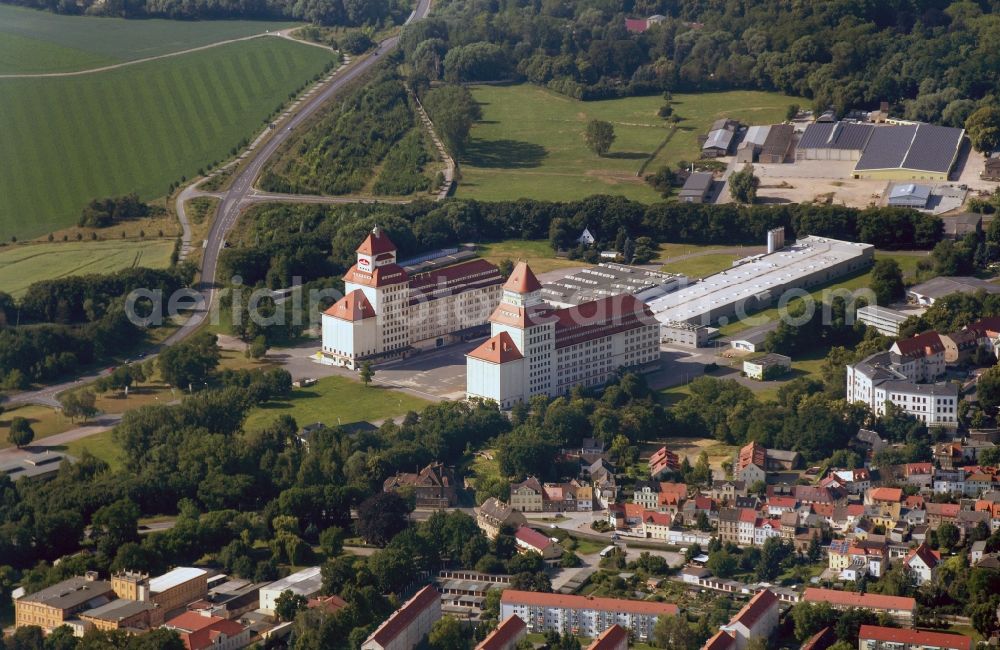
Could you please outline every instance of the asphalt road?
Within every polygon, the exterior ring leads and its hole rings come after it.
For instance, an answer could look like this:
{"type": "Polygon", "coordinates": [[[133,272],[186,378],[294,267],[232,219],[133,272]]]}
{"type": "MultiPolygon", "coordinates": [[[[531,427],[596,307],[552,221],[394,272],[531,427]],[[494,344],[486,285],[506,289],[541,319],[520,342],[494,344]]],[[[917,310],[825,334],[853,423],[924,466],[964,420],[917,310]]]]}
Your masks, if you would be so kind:
{"type": "MultiPolygon", "coordinates": [[[[392,36],[380,42],[374,51],[363,57],[356,58],[351,66],[329,82],[323,90],[314,94],[302,103],[295,114],[281,123],[267,142],[251,153],[221,201],[205,245],[201,270],[201,280],[197,287],[201,303],[184,324],[161,344],[161,348],[180,342],[194,333],[208,315],[216,295],[216,276],[219,256],[225,244],[226,238],[246,206],[259,201],[260,193],[254,189],[254,184],[266,164],[289,139],[293,132],[349,84],[366,73],[381,60],[382,56],[398,47],[399,36],[392,36]]],[[[34,403],[60,408],[56,395],[70,389],[90,383],[110,372],[106,369],[61,384],[51,385],[36,391],[27,391],[8,398],[5,403],[12,404],[34,403]]],[[[418,5],[405,24],[421,20],[430,12],[431,0],[418,0],[418,5]]]]}

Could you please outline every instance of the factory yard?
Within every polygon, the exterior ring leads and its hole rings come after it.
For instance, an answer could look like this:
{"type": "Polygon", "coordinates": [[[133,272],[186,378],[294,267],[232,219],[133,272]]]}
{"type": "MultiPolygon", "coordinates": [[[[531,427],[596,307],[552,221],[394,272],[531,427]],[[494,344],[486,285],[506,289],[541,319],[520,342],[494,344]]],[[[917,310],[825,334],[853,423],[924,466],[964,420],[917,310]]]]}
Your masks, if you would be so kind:
{"type": "Polygon", "coordinates": [[[759,203],[791,203],[810,202],[841,204],[853,207],[863,208],[879,202],[886,186],[886,180],[853,179],[851,175],[855,161],[837,161],[803,160],[794,163],[778,164],[754,164],[754,170],[761,182],[757,195],[759,203]]]}

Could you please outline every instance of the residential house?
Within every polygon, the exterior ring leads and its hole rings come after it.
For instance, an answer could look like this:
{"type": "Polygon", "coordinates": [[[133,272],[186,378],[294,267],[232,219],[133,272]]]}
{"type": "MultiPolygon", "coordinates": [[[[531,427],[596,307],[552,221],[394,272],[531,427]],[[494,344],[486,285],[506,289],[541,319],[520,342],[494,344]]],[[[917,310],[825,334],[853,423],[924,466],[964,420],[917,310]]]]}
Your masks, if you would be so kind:
{"type": "Polygon", "coordinates": [[[869,609],[877,613],[885,613],[902,625],[910,625],[913,621],[913,614],[916,607],[916,602],[913,598],[881,595],[868,593],[863,594],[852,592],[813,587],[806,587],[801,601],[815,603],[826,602],[836,609],[845,609],[854,608],[869,609]]]}
{"type": "Polygon", "coordinates": [[[650,481],[637,481],[635,487],[633,495],[633,502],[648,510],[654,510],[658,507],[660,487],[660,481],[648,480],[650,481]]]}
{"type": "Polygon", "coordinates": [[[743,497],[747,496],[747,486],[744,481],[732,480],[714,480],[710,492],[711,498],[723,503],[732,504],[738,496],[743,497]]]}
{"type": "Polygon", "coordinates": [[[430,584],[421,589],[398,609],[372,633],[361,646],[361,650],[413,650],[428,634],[434,623],[442,617],[441,593],[430,584]]]}
{"type": "Polygon", "coordinates": [[[204,616],[195,612],[186,612],[166,622],[163,627],[177,632],[187,650],[235,650],[245,647],[250,644],[251,630],[236,621],[214,616],[204,616]]]}
{"type": "Polygon", "coordinates": [[[417,507],[442,508],[454,506],[457,502],[457,497],[454,472],[439,462],[432,462],[417,473],[399,473],[385,480],[383,490],[387,492],[411,491],[415,497],[417,507]]]}
{"type": "Polygon", "coordinates": [[[943,503],[935,503],[931,502],[926,504],[926,509],[928,526],[933,530],[937,530],[941,523],[946,521],[957,525],[960,508],[959,504],[943,503]]]}
{"type": "Polygon", "coordinates": [[[608,628],[589,645],[585,650],[627,650],[629,646],[629,631],[617,624],[615,624],[608,628]]]}
{"type": "Polygon", "coordinates": [[[734,466],[734,476],[749,486],[766,480],[766,448],[754,441],[741,448],[737,454],[734,466]]]}
{"type": "Polygon", "coordinates": [[[514,509],[509,505],[495,498],[491,497],[481,505],[477,511],[477,526],[491,539],[495,539],[503,528],[515,529],[527,523],[524,515],[514,509]]]}
{"type": "Polygon", "coordinates": [[[729,634],[735,641],[733,647],[737,650],[745,650],[754,639],[768,639],[777,630],[779,615],[779,598],[767,588],[756,594],[726,625],[720,626],[720,631],[729,634]]]}
{"type": "Polygon", "coordinates": [[[515,532],[514,536],[519,552],[529,553],[532,552],[539,554],[546,562],[558,562],[561,558],[563,554],[563,548],[547,536],[527,526],[522,525],[515,532]]]}
{"type": "Polygon", "coordinates": [[[510,492],[510,507],[519,512],[544,512],[544,494],[542,484],[534,477],[529,477],[519,483],[511,485],[510,492]]]}
{"type": "Polygon", "coordinates": [[[944,359],[945,363],[950,365],[963,363],[969,360],[975,352],[979,345],[979,336],[975,330],[964,329],[941,336],[941,341],[944,348],[944,359]]]}
{"type": "Polygon", "coordinates": [[[526,637],[527,631],[527,626],[518,616],[513,615],[500,623],[485,639],[475,646],[475,650],[515,650],[520,640],[526,637]]]}
{"type": "Polygon", "coordinates": [[[930,382],[935,380],[945,372],[945,347],[938,332],[930,331],[905,339],[897,340],[890,349],[890,352],[902,358],[897,363],[901,365],[901,371],[913,381],[920,382],[930,382]]]}
{"type": "Polygon", "coordinates": [[[680,460],[676,453],[669,450],[666,446],[663,446],[653,453],[648,462],[650,477],[655,480],[658,480],[667,474],[671,474],[679,472],[680,468],[680,460]]]}

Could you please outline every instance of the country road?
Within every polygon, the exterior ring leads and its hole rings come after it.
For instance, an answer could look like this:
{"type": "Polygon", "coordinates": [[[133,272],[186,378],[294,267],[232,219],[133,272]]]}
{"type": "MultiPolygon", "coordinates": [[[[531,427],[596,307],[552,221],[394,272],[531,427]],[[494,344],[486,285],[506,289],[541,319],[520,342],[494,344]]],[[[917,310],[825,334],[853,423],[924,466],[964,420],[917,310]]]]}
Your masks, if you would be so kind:
{"type": "MultiPolygon", "coordinates": [[[[351,83],[369,71],[384,57],[380,56],[398,47],[399,35],[394,35],[381,41],[374,51],[363,57],[356,58],[321,89],[303,100],[292,115],[279,123],[274,131],[262,145],[251,150],[245,158],[228,191],[223,193],[210,231],[204,245],[200,281],[196,288],[199,295],[199,303],[184,324],[160,344],[159,349],[178,343],[191,335],[203,324],[211,309],[216,296],[216,277],[219,256],[225,245],[226,237],[237,221],[244,208],[260,200],[254,184],[266,164],[288,140],[297,128],[301,126],[327,102],[351,83]]],[[[59,408],[58,394],[94,381],[107,374],[110,370],[106,369],[34,391],[27,391],[12,396],[2,403],[10,405],[33,403],[59,408]]],[[[425,18],[431,8],[431,0],[418,0],[418,5],[406,22],[408,24],[425,18]]],[[[182,196],[198,196],[195,190],[186,188],[182,196]]],[[[298,197],[299,201],[310,202],[310,197],[298,197]]],[[[275,35],[291,38],[288,34],[277,33],[275,35]]],[[[332,197],[328,202],[342,202],[332,197]]],[[[357,202],[356,198],[343,202],[357,202]]],[[[190,238],[190,227],[185,232],[190,238]]]]}

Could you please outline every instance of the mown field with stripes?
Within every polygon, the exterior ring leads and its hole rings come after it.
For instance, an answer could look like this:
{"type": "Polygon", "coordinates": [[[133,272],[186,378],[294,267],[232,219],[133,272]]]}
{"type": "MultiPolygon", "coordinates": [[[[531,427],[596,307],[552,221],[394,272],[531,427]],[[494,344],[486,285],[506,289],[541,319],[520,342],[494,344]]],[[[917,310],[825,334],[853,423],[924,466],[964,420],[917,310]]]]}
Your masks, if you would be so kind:
{"type": "Polygon", "coordinates": [[[83,76],[48,78],[0,79],[0,184],[0,240],[34,237],[74,224],[83,206],[93,198],[136,192],[144,199],[166,195],[170,182],[195,175],[198,169],[225,158],[243,139],[251,139],[271,113],[288,99],[290,93],[335,62],[335,54],[275,36],[225,45],[202,51],[83,76]]]}

